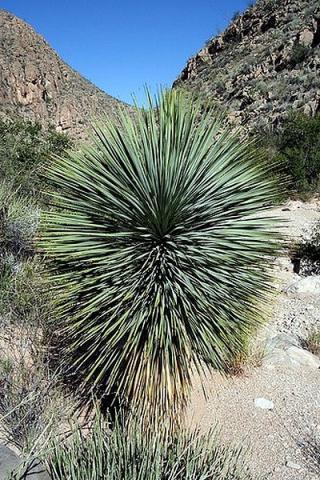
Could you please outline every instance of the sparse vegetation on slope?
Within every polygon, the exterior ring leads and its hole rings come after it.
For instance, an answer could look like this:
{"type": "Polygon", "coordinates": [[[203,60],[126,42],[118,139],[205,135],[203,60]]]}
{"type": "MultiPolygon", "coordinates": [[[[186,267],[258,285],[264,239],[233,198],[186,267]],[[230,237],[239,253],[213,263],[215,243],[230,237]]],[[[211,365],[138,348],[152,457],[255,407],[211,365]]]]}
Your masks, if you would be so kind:
{"type": "Polygon", "coordinates": [[[241,125],[250,130],[258,126],[278,126],[286,116],[289,109],[298,110],[313,116],[320,111],[319,91],[320,85],[318,72],[320,63],[320,8],[318,0],[259,0],[240,14],[236,13],[225,31],[209,40],[198,54],[189,59],[186,66],[174,85],[203,95],[228,110],[230,124],[241,125]]]}
{"type": "Polygon", "coordinates": [[[14,199],[14,193],[18,193],[21,199],[22,195],[26,196],[25,205],[31,204],[37,202],[40,198],[42,191],[46,186],[44,179],[41,175],[43,167],[48,165],[51,160],[52,155],[59,155],[72,145],[71,140],[64,134],[59,133],[52,129],[46,130],[42,128],[40,124],[27,121],[20,120],[8,121],[0,120],[0,181],[6,184],[7,188],[11,187],[12,194],[11,195],[14,199]]]}
{"type": "Polygon", "coordinates": [[[44,286],[44,263],[36,248],[35,243],[40,217],[40,210],[46,202],[44,191],[48,186],[41,176],[42,168],[51,161],[51,155],[61,153],[71,144],[66,136],[52,131],[44,131],[40,125],[20,120],[14,122],[0,121],[0,328],[0,397],[1,433],[9,442],[14,444],[23,451],[32,449],[33,444],[52,419],[50,414],[58,421],[60,413],[53,410],[56,399],[56,375],[51,372],[47,364],[47,346],[45,337],[50,316],[52,300],[44,286]]]}

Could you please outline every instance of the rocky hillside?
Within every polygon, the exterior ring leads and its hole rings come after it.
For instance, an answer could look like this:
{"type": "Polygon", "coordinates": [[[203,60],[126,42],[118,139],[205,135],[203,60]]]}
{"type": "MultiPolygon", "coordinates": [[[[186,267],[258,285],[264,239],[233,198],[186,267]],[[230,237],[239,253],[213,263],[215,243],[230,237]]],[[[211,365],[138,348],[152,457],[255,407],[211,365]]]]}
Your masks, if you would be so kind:
{"type": "Polygon", "coordinates": [[[91,119],[103,113],[115,113],[120,102],[99,89],[63,62],[50,45],[25,22],[5,11],[0,10],[0,116],[5,117],[10,117],[18,115],[31,120],[39,121],[45,126],[52,124],[60,131],[68,133],[74,137],[82,137],[91,119]]]}
{"type": "Polygon", "coordinates": [[[277,125],[289,109],[300,109],[308,114],[313,115],[320,110],[320,0],[259,0],[242,14],[235,14],[233,21],[223,33],[209,40],[204,48],[195,56],[190,59],[174,85],[195,91],[226,108],[229,114],[230,121],[234,124],[246,125],[251,128],[264,123],[277,125]]]}

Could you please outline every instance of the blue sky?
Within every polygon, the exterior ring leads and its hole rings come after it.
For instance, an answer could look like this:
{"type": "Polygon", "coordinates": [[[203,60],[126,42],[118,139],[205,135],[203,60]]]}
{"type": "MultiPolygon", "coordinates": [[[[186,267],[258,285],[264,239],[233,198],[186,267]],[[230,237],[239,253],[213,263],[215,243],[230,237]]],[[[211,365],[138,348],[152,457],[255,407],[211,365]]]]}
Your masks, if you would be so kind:
{"type": "Polygon", "coordinates": [[[135,0],[2,0],[0,6],[30,23],[38,33],[42,34],[51,45],[67,63],[108,93],[127,102],[131,102],[131,96],[134,92],[138,98],[142,96],[143,86],[148,85],[153,91],[159,86],[170,86],[184,66],[188,58],[197,52],[203,45],[207,39],[226,27],[235,11],[243,11],[247,6],[250,0],[159,0],[155,1],[135,0]]]}

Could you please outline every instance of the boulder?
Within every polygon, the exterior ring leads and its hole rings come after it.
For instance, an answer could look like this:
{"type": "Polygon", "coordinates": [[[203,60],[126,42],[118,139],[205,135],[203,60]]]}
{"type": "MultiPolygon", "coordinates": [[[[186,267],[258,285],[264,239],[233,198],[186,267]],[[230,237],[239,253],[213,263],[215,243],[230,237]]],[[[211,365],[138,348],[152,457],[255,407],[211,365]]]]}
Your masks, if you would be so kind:
{"type": "Polygon", "coordinates": [[[313,368],[320,368],[320,359],[316,356],[310,352],[304,349],[296,347],[297,346],[292,346],[287,349],[287,354],[292,364],[298,366],[305,366],[313,368]]]}
{"type": "Polygon", "coordinates": [[[300,347],[296,338],[286,334],[280,334],[271,338],[266,345],[266,355],[264,359],[264,364],[269,368],[273,368],[277,365],[281,364],[290,367],[307,367],[316,369],[320,368],[320,359],[308,351],[300,347]]]}
{"type": "Polygon", "coordinates": [[[288,293],[294,293],[300,295],[320,295],[320,275],[311,276],[302,278],[288,286],[285,291],[288,293]]]}
{"type": "MultiPolygon", "coordinates": [[[[22,465],[23,460],[11,449],[4,445],[0,445],[0,480],[6,480],[9,478],[9,474],[20,465],[22,465]]],[[[43,465],[38,461],[34,460],[23,477],[21,477],[21,480],[50,480],[50,477],[46,471],[43,465]]]]}
{"type": "Polygon", "coordinates": [[[311,47],[313,43],[314,37],[314,32],[308,29],[304,29],[301,33],[300,31],[299,39],[299,43],[304,46],[307,47],[311,47]]]}

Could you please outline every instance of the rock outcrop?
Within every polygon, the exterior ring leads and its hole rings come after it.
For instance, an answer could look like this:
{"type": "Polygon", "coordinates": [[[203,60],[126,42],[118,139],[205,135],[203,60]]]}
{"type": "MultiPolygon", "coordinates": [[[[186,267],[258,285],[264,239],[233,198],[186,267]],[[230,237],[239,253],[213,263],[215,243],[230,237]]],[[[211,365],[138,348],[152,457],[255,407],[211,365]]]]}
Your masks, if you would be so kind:
{"type": "Polygon", "coordinates": [[[277,125],[290,109],[298,109],[310,115],[315,115],[320,109],[320,0],[259,0],[242,14],[236,15],[232,22],[224,32],[208,41],[206,46],[195,56],[190,59],[174,86],[194,91],[227,109],[231,124],[246,125],[251,128],[264,123],[277,125]]]}
{"type": "Polygon", "coordinates": [[[57,54],[44,39],[33,30],[31,26],[20,19],[3,10],[0,10],[0,117],[13,117],[18,116],[34,121],[38,121],[46,127],[52,125],[58,130],[77,138],[84,136],[86,128],[92,119],[102,114],[116,114],[117,108],[121,102],[103,92],[63,62],[57,54]]]}

